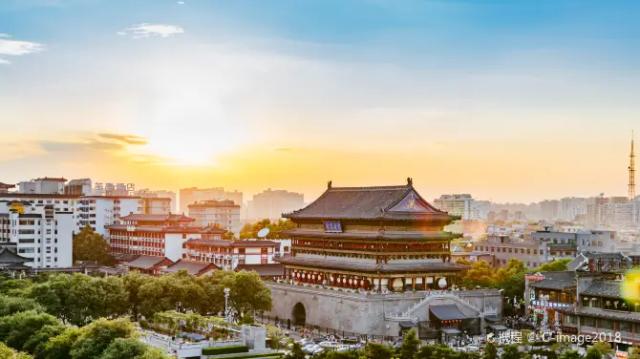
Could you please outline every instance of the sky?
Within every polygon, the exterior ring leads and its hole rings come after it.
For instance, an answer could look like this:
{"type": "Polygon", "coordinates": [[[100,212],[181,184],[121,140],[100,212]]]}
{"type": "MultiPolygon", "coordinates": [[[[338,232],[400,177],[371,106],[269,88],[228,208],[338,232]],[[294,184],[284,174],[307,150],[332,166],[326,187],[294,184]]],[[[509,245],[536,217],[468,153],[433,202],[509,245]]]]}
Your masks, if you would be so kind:
{"type": "Polygon", "coordinates": [[[640,3],[636,1],[590,1],[422,0],[418,1],[344,0],[293,1],[129,0],[0,0],[0,182],[12,183],[40,176],[91,177],[94,181],[135,182],[138,188],[175,189],[188,186],[218,186],[245,191],[245,198],[268,187],[303,192],[308,202],[321,193],[330,179],[337,186],[404,184],[408,176],[425,199],[445,193],[470,193],[476,198],[504,202],[526,202],[568,196],[625,195],[631,130],[639,130],[640,94],[640,3]]]}

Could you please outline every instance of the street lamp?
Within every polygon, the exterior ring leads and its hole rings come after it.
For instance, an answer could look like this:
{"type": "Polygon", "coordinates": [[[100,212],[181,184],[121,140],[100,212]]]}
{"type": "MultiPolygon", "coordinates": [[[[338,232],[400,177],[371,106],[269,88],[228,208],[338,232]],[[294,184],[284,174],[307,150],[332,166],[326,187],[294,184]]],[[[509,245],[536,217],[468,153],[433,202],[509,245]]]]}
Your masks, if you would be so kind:
{"type": "Polygon", "coordinates": [[[230,321],[229,318],[229,308],[228,301],[230,293],[230,288],[224,288],[225,307],[224,314],[225,312],[225,319],[228,323],[230,321]]]}

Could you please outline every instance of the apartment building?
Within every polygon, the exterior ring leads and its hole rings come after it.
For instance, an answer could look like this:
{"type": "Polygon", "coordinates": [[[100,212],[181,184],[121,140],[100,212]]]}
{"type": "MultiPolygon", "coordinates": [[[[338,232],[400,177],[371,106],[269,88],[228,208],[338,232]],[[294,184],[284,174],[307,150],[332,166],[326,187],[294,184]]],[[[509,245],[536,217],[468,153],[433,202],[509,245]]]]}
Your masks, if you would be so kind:
{"type": "Polygon", "coordinates": [[[214,200],[209,200],[207,201],[201,201],[188,205],[188,215],[195,219],[195,224],[201,226],[216,226],[238,235],[241,229],[240,222],[240,217],[241,207],[230,200],[224,200],[220,201],[214,200]]]}
{"type": "Polygon", "coordinates": [[[4,248],[9,248],[20,256],[29,260],[24,264],[32,268],[63,268],[72,266],[72,242],[74,227],[73,211],[58,211],[52,204],[34,204],[30,202],[18,202],[0,201],[0,245],[4,248]]]}

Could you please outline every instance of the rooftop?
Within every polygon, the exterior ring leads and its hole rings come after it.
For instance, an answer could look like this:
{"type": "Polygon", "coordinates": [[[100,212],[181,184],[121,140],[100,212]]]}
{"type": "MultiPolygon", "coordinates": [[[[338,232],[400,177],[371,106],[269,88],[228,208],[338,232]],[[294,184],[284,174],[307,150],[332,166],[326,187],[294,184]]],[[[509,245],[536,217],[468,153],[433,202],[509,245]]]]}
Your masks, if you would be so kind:
{"type": "Polygon", "coordinates": [[[240,264],[236,267],[235,271],[239,271],[243,270],[248,271],[254,271],[258,273],[262,277],[278,277],[284,275],[284,266],[281,264],[258,264],[254,265],[246,264],[240,264]]]}
{"type": "Polygon", "coordinates": [[[48,177],[44,176],[46,177],[42,177],[34,179],[34,181],[44,181],[61,182],[65,182],[68,180],[63,177],[48,177]]]}
{"type": "Polygon", "coordinates": [[[186,240],[185,244],[193,244],[204,245],[214,247],[229,247],[236,248],[259,247],[275,247],[278,243],[272,241],[258,240],[223,240],[201,239],[191,239],[187,241],[186,240]]]}
{"type": "Polygon", "coordinates": [[[219,269],[215,264],[211,263],[194,262],[181,259],[161,271],[164,273],[175,273],[184,270],[188,273],[192,275],[199,275],[209,271],[219,269]]]}
{"type": "Polygon", "coordinates": [[[32,198],[55,199],[77,199],[81,197],[80,195],[64,194],[52,194],[30,193],[23,193],[10,192],[6,193],[0,193],[0,198],[32,198]]]}
{"type": "Polygon", "coordinates": [[[615,298],[622,298],[620,291],[621,282],[617,281],[609,280],[597,280],[593,281],[589,287],[580,293],[582,295],[590,295],[602,297],[615,298]]]}
{"type": "Polygon", "coordinates": [[[562,290],[571,288],[576,286],[576,279],[575,272],[571,271],[559,271],[555,272],[544,272],[540,273],[546,278],[542,280],[534,282],[530,282],[529,286],[536,288],[543,289],[562,290]]]}
{"type": "Polygon", "coordinates": [[[7,248],[0,248],[0,266],[15,265],[21,265],[27,262],[33,261],[32,259],[20,256],[14,252],[7,248]]]}
{"type": "MultiPolygon", "coordinates": [[[[225,230],[213,227],[188,226],[168,225],[163,225],[135,225],[135,231],[142,232],[150,232],[173,233],[191,233],[222,234],[226,232],[225,230]]],[[[110,230],[129,230],[130,226],[123,224],[118,224],[114,225],[106,226],[110,230]]]]}
{"type": "Polygon", "coordinates": [[[235,203],[234,201],[230,200],[205,200],[207,201],[202,201],[193,203],[188,205],[189,208],[198,208],[219,207],[229,207],[240,208],[240,205],[236,204],[235,203]]]}
{"type": "Polygon", "coordinates": [[[444,221],[449,221],[453,218],[445,212],[438,210],[422,198],[413,187],[412,181],[409,177],[406,185],[390,186],[358,187],[333,187],[330,181],[327,190],[316,200],[304,208],[282,215],[286,218],[297,219],[362,219],[366,220],[381,219],[414,220],[423,220],[429,218],[438,218],[444,221]]]}
{"type": "Polygon", "coordinates": [[[192,222],[196,220],[194,218],[188,217],[182,214],[130,214],[120,218],[125,221],[134,221],[157,222],[170,222],[168,221],[177,222],[192,222]]]}
{"type": "Polygon", "coordinates": [[[151,256],[147,256],[141,255],[135,259],[124,264],[131,268],[143,269],[147,270],[161,264],[165,261],[172,262],[167,258],[163,257],[151,256]]]}

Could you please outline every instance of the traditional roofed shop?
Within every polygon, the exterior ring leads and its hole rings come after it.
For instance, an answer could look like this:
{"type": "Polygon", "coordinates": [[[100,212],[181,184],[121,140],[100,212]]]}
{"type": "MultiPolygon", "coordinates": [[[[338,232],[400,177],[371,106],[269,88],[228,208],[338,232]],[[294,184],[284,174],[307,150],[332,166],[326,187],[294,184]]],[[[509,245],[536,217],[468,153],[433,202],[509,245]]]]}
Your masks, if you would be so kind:
{"type": "Polygon", "coordinates": [[[323,330],[371,336],[397,336],[409,328],[417,328],[421,337],[439,338],[464,333],[479,333],[485,330],[485,317],[501,320],[502,298],[498,290],[460,291],[456,286],[458,274],[466,267],[451,262],[451,241],[461,235],[445,231],[444,227],[459,218],[432,206],[414,189],[412,180],[408,178],[406,184],[395,186],[353,187],[334,187],[330,181],[326,191],[316,200],[304,208],[282,215],[295,223],[295,228],[285,232],[292,240],[291,253],[277,259],[284,267],[284,276],[269,284],[276,300],[269,316],[290,326],[310,326],[323,330]]]}

